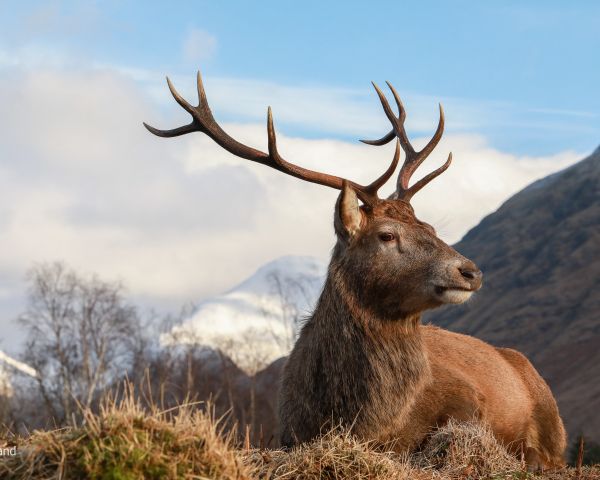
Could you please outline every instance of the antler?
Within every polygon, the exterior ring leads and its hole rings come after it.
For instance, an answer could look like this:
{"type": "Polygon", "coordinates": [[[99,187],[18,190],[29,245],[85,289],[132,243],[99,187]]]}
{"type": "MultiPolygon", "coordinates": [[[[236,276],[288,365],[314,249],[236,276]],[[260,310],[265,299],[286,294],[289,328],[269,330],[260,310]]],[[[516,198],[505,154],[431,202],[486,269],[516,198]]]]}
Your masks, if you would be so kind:
{"type": "Polygon", "coordinates": [[[378,140],[360,140],[364,143],[379,146],[388,143],[396,136],[405,153],[406,157],[399,174],[396,191],[390,198],[400,199],[409,202],[412,196],[432,180],[442,173],[450,166],[452,159],[452,153],[450,153],[445,164],[427,175],[409,188],[409,182],[412,175],[433,150],[441,139],[444,127],[444,112],[441,104],[439,105],[440,117],[437,129],[433,137],[421,151],[417,152],[411,144],[408,138],[404,125],[406,117],[406,112],[399,96],[394,88],[390,83],[386,82],[392,92],[398,108],[399,113],[398,117],[395,116],[385,96],[375,83],[372,83],[379,97],[385,112],[392,125],[392,131],[378,140]]]}
{"type": "MultiPolygon", "coordinates": [[[[307,169],[288,162],[281,157],[277,150],[275,129],[273,123],[271,108],[268,108],[267,124],[268,146],[268,154],[239,142],[227,134],[216,122],[208,105],[200,73],[197,73],[197,86],[199,101],[198,106],[191,106],[176,90],[167,76],[167,81],[170,92],[182,108],[192,115],[192,123],[170,130],[159,130],[144,123],[145,127],[152,133],[161,137],[174,137],[197,131],[207,135],[223,148],[236,156],[259,163],[300,179],[341,190],[345,179],[336,176],[307,169]]],[[[369,185],[364,186],[351,181],[348,181],[359,197],[365,204],[372,205],[378,201],[377,192],[380,187],[384,185],[394,172],[398,164],[400,155],[400,145],[397,143],[394,157],[389,167],[382,175],[369,185]]]]}

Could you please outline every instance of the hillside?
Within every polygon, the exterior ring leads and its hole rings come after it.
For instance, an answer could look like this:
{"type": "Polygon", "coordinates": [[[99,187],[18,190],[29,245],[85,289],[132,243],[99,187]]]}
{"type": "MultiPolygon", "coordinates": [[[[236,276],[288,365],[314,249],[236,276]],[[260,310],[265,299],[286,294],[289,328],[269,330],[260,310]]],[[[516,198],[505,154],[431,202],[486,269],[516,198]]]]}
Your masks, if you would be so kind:
{"type": "Polygon", "coordinates": [[[484,272],[484,286],[471,302],[459,307],[447,307],[429,314],[426,319],[449,329],[471,334],[497,345],[514,347],[527,355],[551,385],[570,435],[584,433],[591,438],[600,439],[600,417],[596,414],[600,405],[600,147],[589,157],[567,169],[535,182],[508,200],[494,213],[486,217],[455,246],[457,250],[475,261],[484,272]]]}

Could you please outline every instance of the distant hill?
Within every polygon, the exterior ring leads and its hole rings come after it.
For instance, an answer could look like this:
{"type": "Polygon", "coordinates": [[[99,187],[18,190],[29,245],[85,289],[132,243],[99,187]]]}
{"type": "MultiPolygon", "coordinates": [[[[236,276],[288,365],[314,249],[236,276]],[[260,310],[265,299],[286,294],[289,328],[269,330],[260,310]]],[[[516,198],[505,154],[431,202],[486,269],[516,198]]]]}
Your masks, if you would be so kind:
{"type": "Polygon", "coordinates": [[[514,347],[527,355],[550,384],[558,400],[561,413],[571,436],[583,434],[600,441],[600,289],[600,147],[591,156],[568,168],[535,182],[509,199],[495,212],[486,217],[455,246],[457,250],[477,263],[484,273],[484,286],[471,302],[459,307],[446,307],[428,314],[425,319],[449,329],[473,335],[497,345],[514,347]]]}

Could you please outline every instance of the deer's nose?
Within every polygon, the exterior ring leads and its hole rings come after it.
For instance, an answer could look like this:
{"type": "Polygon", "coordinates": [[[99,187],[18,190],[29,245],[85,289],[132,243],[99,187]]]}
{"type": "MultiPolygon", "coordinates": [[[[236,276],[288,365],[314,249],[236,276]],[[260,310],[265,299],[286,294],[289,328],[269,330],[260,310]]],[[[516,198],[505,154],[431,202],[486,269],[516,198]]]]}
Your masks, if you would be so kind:
{"type": "Polygon", "coordinates": [[[462,266],[458,268],[459,271],[462,277],[469,282],[470,286],[474,289],[478,289],[481,285],[482,281],[482,271],[478,269],[474,263],[470,262],[470,263],[462,266]]]}

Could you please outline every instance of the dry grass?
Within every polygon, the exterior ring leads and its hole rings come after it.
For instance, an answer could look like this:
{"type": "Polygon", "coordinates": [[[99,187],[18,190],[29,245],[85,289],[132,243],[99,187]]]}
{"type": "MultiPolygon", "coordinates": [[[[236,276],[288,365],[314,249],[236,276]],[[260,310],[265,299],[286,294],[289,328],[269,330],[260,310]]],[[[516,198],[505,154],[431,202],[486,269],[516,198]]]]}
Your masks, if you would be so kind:
{"type": "Polygon", "coordinates": [[[79,427],[52,431],[36,431],[17,448],[18,456],[0,458],[0,479],[92,479],[96,480],[165,479],[253,479],[252,469],[243,463],[242,459],[233,447],[230,435],[225,435],[212,415],[189,404],[180,406],[176,410],[162,411],[156,408],[143,409],[129,387],[120,401],[106,400],[97,415],[85,411],[83,424],[79,427]]]}
{"type": "Polygon", "coordinates": [[[331,431],[311,443],[288,451],[276,450],[245,450],[234,444],[231,435],[224,434],[214,417],[193,405],[183,405],[175,410],[163,411],[156,408],[143,409],[134,398],[133,391],[128,389],[120,401],[106,400],[99,414],[85,413],[85,420],[80,427],[51,431],[37,431],[19,442],[16,456],[0,456],[0,479],[80,479],[85,478],[109,480],[158,479],[257,479],[274,480],[293,479],[308,480],[325,479],[381,480],[426,479],[452,480],[463,479],[562,479],[593,480],[600,479],[600,467],[564,470],[535,475],[524,471],[519,462],[497,443],[489,429],[477,424],[452,422],[434,432],[423,449],[410,457],[383,451],[366,442],[362,442],[343,431],[331,431]]]}
{"type": "Polygon", "coordinates": [[[330,480],[340,479],[373,480],[399,480],[413,478],[418,478],[419,472],[415,471],[407,459],[390,453],[377,451],[367,442],[361,442],[344,431],[331,431],[311,443],[288,451],[277,450],[265,451],[254,451],[247,454],[245,459],[257,467],[257,477],[263,479],[286,479],[315,480],[319,479],[330,480]]]}
{"type": "Polygon", "coordinates": [[[413,456],[413,462],[425,470],[436,470],[442,477],[453,478],[463,478],[467,476],[479,478],[492,474],[502,474],[506,476],[512,472],[522,472],[523,467],[519,461],[497,442],[490,429],[485,425],[475,422],[458,422],[452,419],[448,423],[433,432],[422,450],[413,456]]]}
{"type": "Polygon", "coordinates": [[[331,431],[309,444],[298,447],[290,451],[272,450],[255,450],[245,453],[246,462],[252,465],[258,478],[268,480],[297,479],[301,480],[334,479],[371,480],[460,480],[479,479],[502,480],[600,480],[600,465],[582,468],[579,473],[573,467],[551,472],[534,473],[527,472],[523,465],[502,446],[496,440],[489,428],[476,422],[451,422],[433,432],[422,450],[410,456],[384,451],[367,442],[361,442],[344,431],[331,431]]]}

